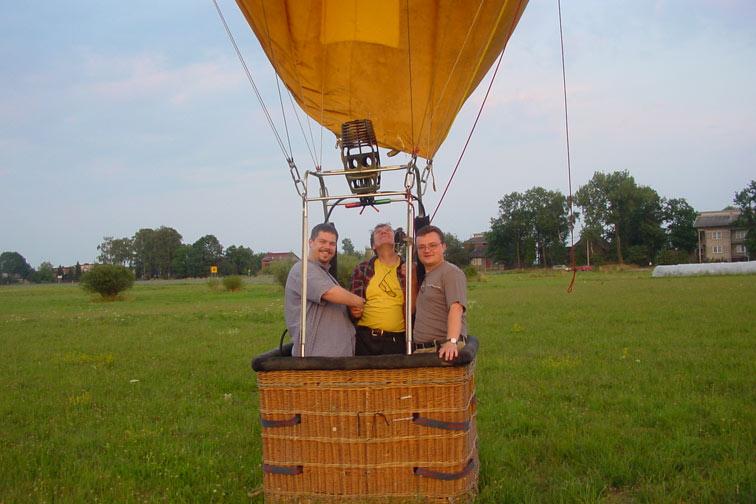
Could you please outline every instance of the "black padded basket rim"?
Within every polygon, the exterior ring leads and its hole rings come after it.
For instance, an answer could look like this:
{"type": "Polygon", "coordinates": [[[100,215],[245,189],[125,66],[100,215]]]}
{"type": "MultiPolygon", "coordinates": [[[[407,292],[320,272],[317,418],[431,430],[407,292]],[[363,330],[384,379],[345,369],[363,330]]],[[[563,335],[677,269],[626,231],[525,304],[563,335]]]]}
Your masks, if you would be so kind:
{"type": "Polygon", "coordinates": [[[465,366],[474,361],[478,350],[478,340],[473,336],[468,336],[466,344],[460,351],[458,356],[454,361],[448,362],[441,359],[433,352],[408,355],[402,354],[371,356],[337,357],[309,357],[299,358],[291,357],[292,343],[282,346],[283,353],[277,348],[255,357],[252,362],[252,367],[255,372],[297,370],[348,370],[371,369],[390,369],[440,367],[465,366]]]}

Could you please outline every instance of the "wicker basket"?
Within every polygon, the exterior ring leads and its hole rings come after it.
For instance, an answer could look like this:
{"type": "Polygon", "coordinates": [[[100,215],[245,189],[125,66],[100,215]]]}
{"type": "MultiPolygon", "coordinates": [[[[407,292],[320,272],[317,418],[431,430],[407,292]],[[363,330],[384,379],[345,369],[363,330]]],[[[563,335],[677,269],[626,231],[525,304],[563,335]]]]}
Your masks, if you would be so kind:
{"type": "MultiPolygon", "coordinates": [[[[256,361],[262,431],[264,493],[267,502],[470,502],[477,492],[478,468],[474,371],[474,358],[477,342],[468,349],[468,361],[456,366],[440,365],[435,355],[399,357],[400,364],[414,366],[383,369],[354,369],[354,362],[370,364],[371,359],[385,366],[387,356],[371,358],[332,359],[328,363],[332,369],[289,369],[267,370],[256,361]],[[349,369],[338,369],[338,360],[350,361],[349,369]],[[430,362],[434,367],[419,367],[430,362]]],[[[295,364],[310,360],[287,358],[295,364]]]]}

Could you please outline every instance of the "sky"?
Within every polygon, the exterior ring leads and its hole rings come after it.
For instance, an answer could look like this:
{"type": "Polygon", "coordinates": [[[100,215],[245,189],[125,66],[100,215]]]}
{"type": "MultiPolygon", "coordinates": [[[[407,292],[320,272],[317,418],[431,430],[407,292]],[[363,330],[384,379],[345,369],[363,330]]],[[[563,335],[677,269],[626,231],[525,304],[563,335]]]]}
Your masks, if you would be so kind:
{"type": "MultiPolygon", "coordinates": [[[[2,1],[0,24],[0,251],[19,251],[35,269],[43,260],[58,265],[95,262],[103,236],[130,237],[141,228],[174,227],[188,244],[213,233],[224,246],[244,245],[258,252],[300,250],[301,205],[283,158],[210,0],[20,2],[2,1]]],[[[752,0],[575,0],[562,4],[573,192],[596,173],[628,170],[638,184],[648,185],[666,198],[685,198],[696,210],[718,210],[732,203],[733,195],[756,177],[756,3],[752,0]]],[[[509,43],[480,122],[433,223],[463,239],[488,229],[503,195],[537,186],[568,193],[568,182],[557,0],[531,0],[509,43]]],[[[466,102],[434,163],[438,193],[429,188],[424,198],[429,211],[436,207],[469,132],[489,78],[466,102]]],[[[269,108],[277,114],[274,73],[234,1],[218,1],[269,108]]],[[[342,235],[359,247],[367,246],[370,228],[379,222],[406,223],[406,210],[395,204],[375,210],[337,210],[333,217],[342,235]]],[[[301,136],[292,132],[295,156],[302,172],[313,167],[301,136]]],[[[325,167],[340,167],[333,136],[324,131],[325,167]]],[[[313,205],[313,218],[323,213],[313,205]]]]}

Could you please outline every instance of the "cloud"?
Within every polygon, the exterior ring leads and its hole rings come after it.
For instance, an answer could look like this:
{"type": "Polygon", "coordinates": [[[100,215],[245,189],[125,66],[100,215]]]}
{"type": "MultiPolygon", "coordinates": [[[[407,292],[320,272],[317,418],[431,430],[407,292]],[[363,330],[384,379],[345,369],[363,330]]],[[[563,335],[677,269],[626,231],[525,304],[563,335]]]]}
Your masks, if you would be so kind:
{"type": "Polygon", "coordinates": [[[91,53],[84,61],[84,69],[89,81],[80,88],[81,93],[93,95],[111,101],[129,101],[160,97],[177,106],[183,105],[201,96],[216,94],[239,86],[241,82],[241,75],[238,69],[229,64],[229,60],[220,58],[216,61],[194,62],[170,68],[163,57],[153,54],[146,54],[113,58],[91,53]]]}

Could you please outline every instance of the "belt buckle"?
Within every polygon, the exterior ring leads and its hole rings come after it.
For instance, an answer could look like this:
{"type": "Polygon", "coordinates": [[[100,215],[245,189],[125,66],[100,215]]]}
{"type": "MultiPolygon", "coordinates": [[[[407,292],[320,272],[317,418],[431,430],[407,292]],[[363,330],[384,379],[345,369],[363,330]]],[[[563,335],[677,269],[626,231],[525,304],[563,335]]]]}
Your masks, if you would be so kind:
{"type": "Polygon", "coordinates": [[[383,334],[383,330],[379,329],[375,329],[371,328],[371,336],[376,337],[381,337],[383,334]]]}

